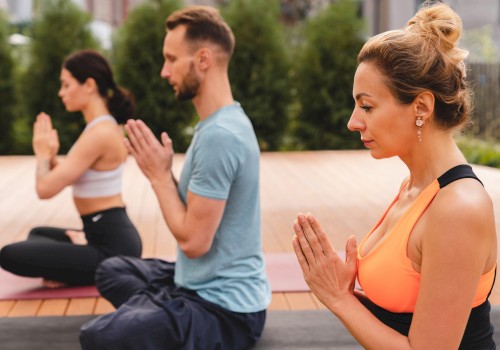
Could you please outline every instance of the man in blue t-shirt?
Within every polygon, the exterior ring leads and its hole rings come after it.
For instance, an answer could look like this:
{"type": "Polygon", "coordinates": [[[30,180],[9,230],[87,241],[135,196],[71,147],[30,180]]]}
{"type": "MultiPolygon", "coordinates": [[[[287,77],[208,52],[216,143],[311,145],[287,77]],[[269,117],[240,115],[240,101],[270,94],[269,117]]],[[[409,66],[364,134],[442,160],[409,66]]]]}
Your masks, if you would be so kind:
{"type": "Polygon", "coordinates": [[[129,138],[124,142],[155,191],[165,220],[178,244],[176,264],[157,259],[117,257],[103,261],[96,273],[96,283],[100,293],[118,309],[114,313],[98,317],[82,326],[80,340],[82,349],[249,349],[260,337],[264,327],[266,311],[271,295],[266,275],[262,253],[259,188],[259,147],[250,121],[238,103],[233,100],[227,72],[234,45],[234,37],[229,27],[213,7],[193,6],[175,12],[168,17],[166,23],[167,30],[163,50],[165,61],[161,74],[173,87],[178,100],[192,100],[200,119],[190,146],[185,156],[185,162],[179,182],[173,178],[171,171],[173,153],[172,142],[166,133],[161,134],[161,144],[142,121],[129,120],[125,128],[129,138]]]}

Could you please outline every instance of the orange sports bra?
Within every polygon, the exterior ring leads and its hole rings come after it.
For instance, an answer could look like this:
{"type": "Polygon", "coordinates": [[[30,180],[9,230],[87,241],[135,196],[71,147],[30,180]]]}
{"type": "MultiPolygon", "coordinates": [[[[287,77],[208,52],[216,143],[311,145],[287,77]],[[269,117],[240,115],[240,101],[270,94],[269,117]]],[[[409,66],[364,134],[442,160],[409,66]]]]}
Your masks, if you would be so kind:
{"type": "MultiPolygon", "coordinates": [[[[366,256],[362,257],[360,252],[367,239],[382,222],[391,208],[397,201],[401,192],[397,196],[370,232],[365,237],[359,245],[358,254],[359,261],[358,270],[358,282],[370,300],[377,305],[389,311],[400,313],[407,312],[412,313],[416,304],[420,283],[420,274],[414,270],[411,260],[407,256],[407,246],[410,235],[416,223],[432,201],[440,189],[452,182],[465,177],[478,179],[469,165],[460,165],[451,169],[430,184],[417,198],[411,207],[399,220],[393,229],[387,233],[387,237],[370,251],[366,256]]],[[[482,304],[488,297],[494,283],[496,267],[481,276],[472,307],[482,304]]],[[[401,191],[408,185],[405,184],[401,191]]]]}

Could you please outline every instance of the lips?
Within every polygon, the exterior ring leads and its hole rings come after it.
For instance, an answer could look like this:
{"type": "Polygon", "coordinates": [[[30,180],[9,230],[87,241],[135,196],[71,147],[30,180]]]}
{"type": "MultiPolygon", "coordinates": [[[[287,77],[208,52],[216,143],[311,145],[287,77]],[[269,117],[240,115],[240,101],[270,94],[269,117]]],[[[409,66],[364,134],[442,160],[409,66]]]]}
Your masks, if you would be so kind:
{"type": "Polygon", "coordinates": [[[366,139],[362,137],[361,140],[365,146],[366,147],[367,147],[374,141],[371,139],[366,139]]]}

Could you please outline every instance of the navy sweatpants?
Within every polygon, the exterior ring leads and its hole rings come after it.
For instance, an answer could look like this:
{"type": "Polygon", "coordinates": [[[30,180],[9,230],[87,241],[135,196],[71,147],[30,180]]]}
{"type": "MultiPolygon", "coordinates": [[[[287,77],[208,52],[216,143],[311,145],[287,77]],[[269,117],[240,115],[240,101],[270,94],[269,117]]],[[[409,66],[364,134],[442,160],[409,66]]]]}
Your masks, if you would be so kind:
{"type": "Polygon", "coordinates": [[[80,341],[83,350],[116,349],[124,350],[173,349],[198,349],[202,350],[223,349],[234,350],[251,348],[261,336],[265,321],[266,310],[254,313],[238,313],[229,311],[198,296],[196,292],[174,286],[174,278],[175,264],[157,259],[140,259],[128,257],[115,257],[105,260],[96,270],[96,284],[101,294],[118,309],[114,312],[94,319],[81,326],[80,341]]]}

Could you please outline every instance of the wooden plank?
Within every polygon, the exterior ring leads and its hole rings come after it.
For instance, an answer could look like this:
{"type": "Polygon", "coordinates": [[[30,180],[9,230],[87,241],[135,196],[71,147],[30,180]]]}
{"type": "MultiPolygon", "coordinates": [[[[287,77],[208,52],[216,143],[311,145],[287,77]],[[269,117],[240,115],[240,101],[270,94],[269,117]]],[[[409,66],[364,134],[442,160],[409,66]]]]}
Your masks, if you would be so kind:
{"type": "Polygon", "coordinates": [[[39,310],[38,311],[37,316],[65,316],[67,308],[69,303],[69,299],[48,299],[43,301],[39,310]]]}
{"type": "Polygon", "coordinates": [[[97,299],[97,302],[95,307],[94,314],[98,315],[110,313],[114,311],[115,311],[115,309],[113,305],[108,301],[105,299],[101,297],[97,299]]]}
{"type": "Polygon", "coordinates": [[[70,300],[66,314],[67,316],[86,315],[90,315],[94,314],[94,311],[97,298],[74,298],[70,300]]]}
{"type": "Polygon", "coordinates": [[[18,300],[14,305],[7,316],[11,317],[34,316],[36,316],[43,300],[37,299],[33,300],[18,300]]]}
{"type": "Polygon", "coordinates": [[[288,310],[291,308],[290,307],[284,293],[272,293],[272,299],[270,304],[268,308],[268,310],[288,310]]]}
{"type": "Polygon", "coordinates": [[[286,294],[286,298],[289,304],[290,308],[290,310],[308,310],[317,309],[317,307],[311,296],[311,293],[307,292],[298,292],[296,293],[288,293],[286,294]]]}
{"type": "Polygon", "coordinates": [[[3,300],[5,301],[0,301],[0,317],[4,317],[8,316],[9,313],[13,307],[15,303],[15,301],[11,300],[3,300]]]}

